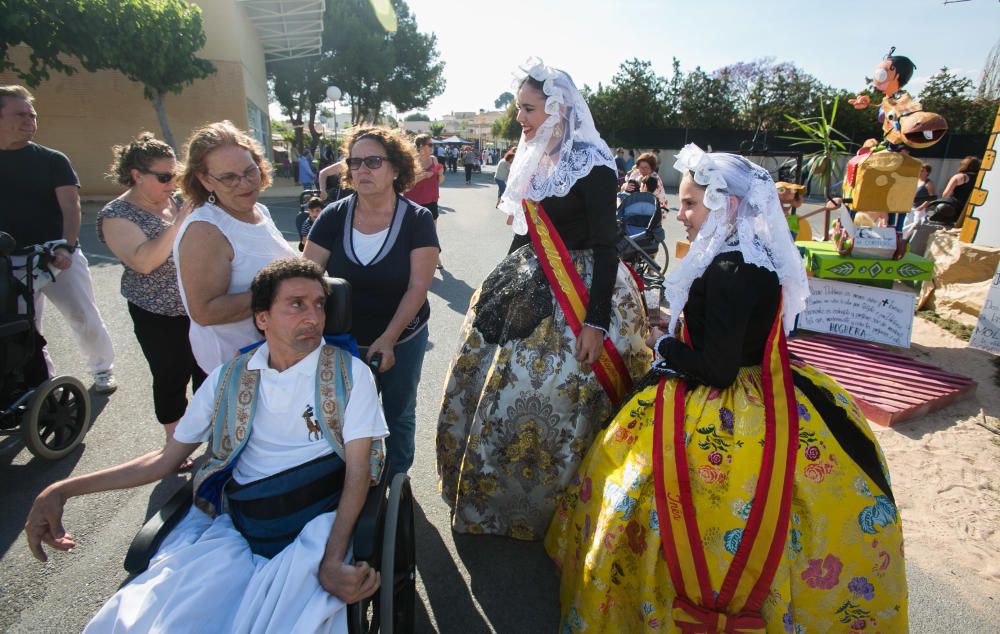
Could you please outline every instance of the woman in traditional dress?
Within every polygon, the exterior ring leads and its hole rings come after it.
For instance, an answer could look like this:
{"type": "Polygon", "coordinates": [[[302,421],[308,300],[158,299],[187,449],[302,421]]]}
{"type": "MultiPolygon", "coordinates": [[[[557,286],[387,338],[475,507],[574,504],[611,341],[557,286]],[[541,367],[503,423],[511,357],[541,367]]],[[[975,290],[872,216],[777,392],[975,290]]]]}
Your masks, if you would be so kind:
{"type": "Polygon", "coordinates": [[[546,538],[546,548],[560,567],[563,632],[826,632],[834,631],[907,632],[907,598],[901,526],[883,456],[856,403],[835,381],[809,366],[789,360],[784,334],[804,307],[809,288],[768,173],[738,156],[705,153],[691,144],[682,150],[674,167],[682,172],[680,219],[692,241],[690,252],[668,278],[666,292],[673,312],[667,337],[654,330],[657,359],[646,385],[631,396],[592,447],[560,503],[546,538]],[[683,305],[684,328],[674,330],[683,305]]]}
{"type": "Polygon", "coordinates": [[[617,257],[615,213],[616,173],[612,153],[595,129],[590,112],[568,74],[531,59],[517,94],[522,134],[500,205],[516,233],[509,253],[474,294],[460,337],[459,350],[448,371],[438,425],[437,446],[438,472],[444,498],[452,508],[452,527],[458,532],[498,534],[523,539],[542,539],[558,498],[602,424],[612,413],[649,361],[642,301],[636,284],[617,257]]]}

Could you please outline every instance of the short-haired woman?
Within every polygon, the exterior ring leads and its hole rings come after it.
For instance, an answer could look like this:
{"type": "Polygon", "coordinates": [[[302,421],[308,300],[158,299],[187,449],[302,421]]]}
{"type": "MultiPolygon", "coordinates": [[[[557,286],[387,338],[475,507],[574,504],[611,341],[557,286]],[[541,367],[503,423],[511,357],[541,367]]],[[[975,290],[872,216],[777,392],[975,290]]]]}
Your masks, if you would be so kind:
{"type": "Polygon", "coordinates": [[[416,394],[428,338],[427,325],[430,309],[427,297],[440,251],[432,213],[401,196],[413,183],[418,163],[412,144],[394,131],[379,127],[360,128],[346,141],[348,171],[345,177],[356,193],[327,207],[314,224],[303,255],[326,269],[330,275],[347,279],[352,287],[353,333],[367,361],[379,353],[383,406],[390,433],[386,442],[390,474],[406,472],[412,464],[414,452],[416,394]]]}

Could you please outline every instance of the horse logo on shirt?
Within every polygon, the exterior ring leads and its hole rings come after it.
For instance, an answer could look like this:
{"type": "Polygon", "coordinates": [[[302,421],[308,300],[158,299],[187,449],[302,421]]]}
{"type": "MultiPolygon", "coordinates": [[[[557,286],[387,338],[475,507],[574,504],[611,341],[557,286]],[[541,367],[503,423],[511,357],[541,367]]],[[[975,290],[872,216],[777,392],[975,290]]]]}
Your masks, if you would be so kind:
{"type": "Polygon", "coordinates": [[[310,440],[320,440],[322,437],[321,429],[318,423],[312,418],[314,411],[311,405],[308,404],[302,415],[308,430],[308,436],[310,440]]]}

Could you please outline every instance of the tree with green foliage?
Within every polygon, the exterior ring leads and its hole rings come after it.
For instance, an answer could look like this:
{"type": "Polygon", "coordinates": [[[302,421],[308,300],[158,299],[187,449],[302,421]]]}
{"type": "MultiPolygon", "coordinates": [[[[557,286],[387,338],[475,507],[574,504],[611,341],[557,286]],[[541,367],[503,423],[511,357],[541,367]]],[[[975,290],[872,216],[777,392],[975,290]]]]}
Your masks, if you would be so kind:
{"type": "Polygon", "coordinates": [[[185,87],[216,72],[211,62],[196,56],[196,52],[203,48],[206,40],[200,8],[183,0],[160,0],[153,2],[146,0],[87,0],[84,23],[93,25],[85,31],[90,34],[89,49],[77,55],[87,70],[111,69],[122,73],[131,80],[143,85],[144,96],[152,103],[163,133],[164,140],[177,150],[163,101],[167,93],[179,94],[185,87]]]}
{"type": "Polygon", "coordinates": [[[818,102],[823,97],[823,86],[818,80],[791,62],[775,63],[774,58],[763,58],[752,61],[733,64],[716,71],[713,75],[726,78],[731,98],[737,109],[739,127],[752,130],[786,131],[792,129],[786,114],[796,118],[808,117],[815,112],[818,102]]]}
{"type": "Polygon", "coordinates": [[[446,126],[442,123],[438,122],[434,122],[430,124],[429,129],[431,135],[436,137],[442,135],[446,126]]]}
{"type": "Polygon", "coordinates": [[[87,71],[114,70],[143,85],[144,96],[153,103],[165,140],[176,149],[164,104],[166,93],[180,93],[184,87],[215,72],[215,67],[208,61],[195,55],[206,44],[200,8],[183,0],[42,0],[31,2],[20,0],[4,0],[9,6],[0,11],[0,50],[4,51],[3,68],[14,68],[5,53],[9,46],[22,43],[32,48],[31,66],[27,69],[14,69],[28,85],[34,86],[50,76],[48,71],[75,72],[71,62],[61,62],[59,54],[73,56],[87,71]]]}
{"type": "Polygon", "coordinates": [[[428,114],[418,112],[408,115],[404,119],[404,121],[423,121],[428,122],[432,120],[430,118],[428,114]]]}
{"type": "Polygon", "coordinates": [[[300,153],[305,151],[305,131],[308,126],[311,134],[309,149],[313,153],[320,142],[320,135],[315,125],[319,104],[326,100],[326,88],[337,83],[324,73],[321,58],[299,58],[271,63],[268,68],[272,96],[279,104],[283,113],[290,121],[295,134],[293,145],[300,153]]]}
{"type": "Polygon", "coordinates": [[[679,119],[678,123],[680,127],[699,129],[732,129],[738,127],[739,111],[729,84],[729,74],[724,69],[718,73],[710,74],[702,70],[700,66],[684,76],[680,89],[679,119]]]}
{"type": "Polygon", "coordinates": [[[72,43],[64,42],[64,12],[79,13],[80,2],[74,3],[63,0],[0,0],[0,71],[12,71],[27,85],[33,87],[50,78],[50,71],[71,75],[79,70],[59,57],[68,52],[66,47],[72,43]],[[8,57],[9,48],[21,44],[30,46],[30,65],[26,68],[19,68],[8,57]]]}
{"type": "Polygon", "coordinates": [[[348,95],[352,110],[352,124],[381,122],[383,105],[389,103],[398,111],[407,111],[424,107],[444,90],[443,65],[438,59],[436,35],[419,33],[415,19],[404,0],[393,0],[392,4],[397,16],[397,30],[390,34],[383,31],[370,5],[352,0],[329,0],[325,23],[324,40],[330,47],[330,54],[325,61],[336,66],[339,86],[348,95]]]}
{"type": "Polygon", "coordinates": [[[491,128],[492,136],[496,139],[503,139],[511,143],[515,142],[520,138],[522,131],[521,125],[516,119],[518,111],[514,102],[509,102],[503,115],[494,122],[491,128]]]}
{"type": "Polygon", "coordinates": [[[944,117],[948,122],[950,132],[954,134],[990,134],[1000,100],[980,98],[976,96],[975,85],[971,79],[954,74],[946,66],[937,73],[929,78],[920,94],[919,101],[925,110],[936,113],[944,117]]]}
{"type": "Polygon", "coordinates": [[[498,96],[494,103],[495,108],[500,109],[505,108],[509,104],[515,101],[515,97],[510,91],[505,91],[498,96]]]}

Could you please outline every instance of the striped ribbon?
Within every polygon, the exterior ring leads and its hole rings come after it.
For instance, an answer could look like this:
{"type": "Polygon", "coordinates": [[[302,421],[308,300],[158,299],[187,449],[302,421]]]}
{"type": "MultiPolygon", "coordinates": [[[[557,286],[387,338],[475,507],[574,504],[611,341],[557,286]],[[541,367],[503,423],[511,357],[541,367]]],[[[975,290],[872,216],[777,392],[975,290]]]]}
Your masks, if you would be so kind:
{"type": "MultiPolygon", "coordinates": [[[[538,202],[526,200],[522,202],[528,221],[528,230],[534,249],[548,281],[574,335],[579,337],[589,302],[589,294],[570,257],[569,252],[551,221],[538,202]]],[[[591,366],[598,380],[613,404],[617,406],[632,389],[631,377],[620,354],[609,337],[604,337],[602,342],[603,348],[601,355],[591,366]]]]}
{"type": "MultiPolygon", "coordinates": [[[[793,478],[798,444],[798,413],[779,305],[767,342],[762,367],[762,387],[765,409],[765,433],[762,462],[749,516],[737,550],[717,595],[712,587],[692,496],[684,429],[686,383],[677,379],[672,390],[666,378],[659,382],[654,412],[654,442],[653,461],[656,509],[661,532],[661,546],[678,598],[673,607],[674,623],[684,632],[711,634],[753,633],[765,631],[759,612],[778,567],[787,537],[791,506],[793,478]],[[673,421],[673,434],[663,434],[666,421],[673,421]]],[[[681,338],[690,346],[690,337],[685,327],[681,338]]]]}

